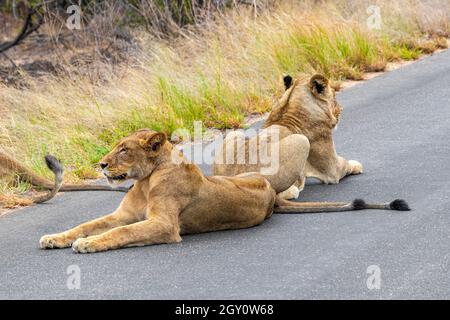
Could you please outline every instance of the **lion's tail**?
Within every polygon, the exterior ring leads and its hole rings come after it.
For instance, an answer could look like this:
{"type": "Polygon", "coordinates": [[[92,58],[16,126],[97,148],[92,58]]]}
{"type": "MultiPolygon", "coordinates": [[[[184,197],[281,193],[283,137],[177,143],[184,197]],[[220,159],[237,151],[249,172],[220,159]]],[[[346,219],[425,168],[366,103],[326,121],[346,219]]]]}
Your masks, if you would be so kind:
{"type": "MultiPolygon", "coordinates": [[[[0,173],[14,173],[18,175],[20,180],[29,182],[31,185],[43,188],[49,190],[54,190],[55,184],[45,178],[39,176],[26,167],[19,163],[14,159],[4,153],[0,152],[0,173]]],[[[74,191],[111,191],[128,192],[128,188],[123,187],[119,187],[113,188],[109,186],[99,185],[92,185],[84,184],[80,185],[74,184],[61,184],[59,191],[65,191],[63,192],[74,191]]],[[[62,168],[61,164],[54,157],[52,158],[58,162],[60,167],[62,168]]],[[[47,167],[49,165],[46,158],[47,167]]],[[[54,173],[54,171],[49,167],[54,173]]]]}
{"type": "Polygon", "coordinates": [[[55,157],[51,155],[46,155],[45,160],[47,167],[54,173],[55,179],[54,184],[50,191],[46,195],[38,196],[33,197],[32,199],[34,203],[42,203],[51,199],[56,195],[61,188],[63,184],[63,177],[64,171],[63,167],[59,161],[55,157]]]}
{"type": "Polygon", "coordinates": [[[357,199],[351,202],[295,202],[282,199],[277,196],[275,203],[274,213],[309,213],[332,212],[350,211],[354,210],[371,209],[393,210],[408,211],[411,209],[405,200],[397,199],[389,203],[379,204],[370,204],[361,199],[357,199]]]}

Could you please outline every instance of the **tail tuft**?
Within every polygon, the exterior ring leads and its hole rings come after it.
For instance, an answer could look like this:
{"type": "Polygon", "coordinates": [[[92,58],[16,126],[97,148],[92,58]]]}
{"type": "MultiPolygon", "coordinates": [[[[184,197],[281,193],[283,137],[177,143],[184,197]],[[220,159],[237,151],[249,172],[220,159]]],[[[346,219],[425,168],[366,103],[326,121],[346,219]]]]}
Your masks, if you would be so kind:
{"type": "Polygon", "coordinates": [[[367,206],[365,201],[362,199],[355,199],[352,203],[353,210],[361,210],[366,209],[367,206]]]}
{"type": "Polygon", "coordinates": [[[54,156],[47,154],[45,157],[45,161],[48,168],[56,175],[62,175],[62,174],[64,170],[59,160],[57,160],[54,156]]]}
{"type": "Polygon", "coordinates": [[[46,155],[45,157],[45,161],[48,168],[54,173],[55,177],[55,183],[53,188],[47,194],[43,195],[39,195],[33,198],[33,202],[36,203],[42,203],[47,201],[53,198],[58,192],[61,188],[62,184],[64,170],[63,167],[59,161],[54,156],[50,155],[46,155]]]}
{"type": "Polygon", "coordinates": [[[285,75],[283,78],[284,83],[285,87],[286,90],[290,88],[292,84],[293,80],[293,78],[289,75],[285,75]]]}
{"type": "Polygon", "coordinates": [[[394,210],[405,211],[409,211],[411,210],[408,204],[405,200],[401,199],[397,199],[393,201],[389,204],[390,209],[394,210]]]}

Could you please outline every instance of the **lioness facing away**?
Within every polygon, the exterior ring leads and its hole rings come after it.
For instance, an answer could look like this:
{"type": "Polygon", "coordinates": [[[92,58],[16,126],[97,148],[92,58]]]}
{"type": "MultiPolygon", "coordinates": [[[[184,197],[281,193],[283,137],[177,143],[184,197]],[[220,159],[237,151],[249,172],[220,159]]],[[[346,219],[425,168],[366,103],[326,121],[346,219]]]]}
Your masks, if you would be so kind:
{"type": "Polygon", "coordinates": [[[40,247],[45,249],[71,247],[76,252],[83,253],[103,251],[122,247],[181,242],[180,235],[228,229],[248,228],[259,224],[271,216],[273,212],[316,212],[353,210],[369,208],[382,209],[409,210],[408,205],[402,200],[396,200],[388,204],[370,205],[361,200],[356,200],[350,203],[295,203],[279,198],[269,182],[259,173],[247,173],[232,177],[217,176],[205,177],[196,165],[187,162],[181,152],[175,149],[167,139],[165,134],[143,129],[121,140],[110,153],[103,158],[100,164],[105,175],[111,183],[131,179],[135,180],[135,184],[125,197],[116,211],[110,214],[83,224],[62,233],[43,236],[40,240],[40,247]]]}
{"type": "MultiPolygon", "coordinates": [[[[339,121],[342,108],[336,100],[335,92],[331,87],[327,78],[318,74],[311,77],[302,76],[294,80],[289,76],[283,77],[286,91],[273,108],[259,135],[238,143],[244,136],[228,135],[221,150],[216,157],[212,172],[216,175],[232,176],[246,172],[260,172],[271,184],[273,188],[282,198],[287,199],[297,198],[305,183],[306,177],[314,177],[327,184],[337,184],[344,176],[362,173],[363,167],[358,161],[347,160],[337,154],[333,140],[333,130],[339,121]],[[273,174],[265,174],[261,169],[265,167],[260,163],[239,163],[236,158],[238,154],[245,154],[248,161],[249,146],[264,135],[271,136],[276,132],[278,138],[276,142],[279,155],[279,169],[273,174]],[[235,153],[235,158],[232,164],[225,162],[224,155],[235,153]]],[[[252,152],[259,153],[259,149],[252,152]]]]}

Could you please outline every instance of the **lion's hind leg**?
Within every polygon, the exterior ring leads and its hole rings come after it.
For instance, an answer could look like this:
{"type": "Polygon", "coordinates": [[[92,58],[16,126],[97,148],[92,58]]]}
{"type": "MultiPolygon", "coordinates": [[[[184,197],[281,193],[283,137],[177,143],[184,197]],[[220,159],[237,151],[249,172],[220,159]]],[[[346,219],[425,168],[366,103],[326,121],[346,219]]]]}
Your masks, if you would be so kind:
{"type": "Polygon", "coordinates": [[[290,199],[297,198],[301,190],[302,192],[304,185],[304,172],[307,159],[309,154],[310,146],[308,139],[303,135],[297,134],[292,134],[281,140],[278,147],[279,156],[278,158],[279,162],[278,171],[273,175],[265,175],[266,179],[268,180],[275,191],[285,199],[290,199]]]}

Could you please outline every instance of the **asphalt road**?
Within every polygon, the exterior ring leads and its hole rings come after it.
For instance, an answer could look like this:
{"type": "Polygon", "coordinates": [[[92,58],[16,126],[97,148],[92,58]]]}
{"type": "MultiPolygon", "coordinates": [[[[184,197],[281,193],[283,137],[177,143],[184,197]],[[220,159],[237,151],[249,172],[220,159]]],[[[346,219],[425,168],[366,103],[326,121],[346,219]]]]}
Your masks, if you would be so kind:
{"type": "Polygon", "coordinates": [[[407,199],[414,211],[402,212],[370,210],[354,212],[305,215],[277,215],[260,226],[251,229],[185,236],[181,244],[131,248],[87,255],[75,254],[70,250],[38,250],[38,240],[44,234],[58,232],[113,210],[121,200],[122,194],[102,192],[64,194],[46,204],[31,207],[0,217],[0,299],[114,298],[163,299],[214,299],[218,298],[275,299],[360,298],[365,299],[450,298],[450,132],[450,51],[446,51],[349,89],[337,96],[345,111],[335,136],[338,152],[347,158],[361,161],[365,167],[365,174],[344,179],[339,185],[327,186],[310,181],[300,196],[302,200],[347,200],[359,197],[375,201],[387,201],[398,197],[407,199]],[[380,268],[380,289],[368,289],[366,282],[369,276],[367,270],[372,264],[380,268]],[[67,289],[68,269],[72,264],[80,269],[80,289],[67,289]]]}

